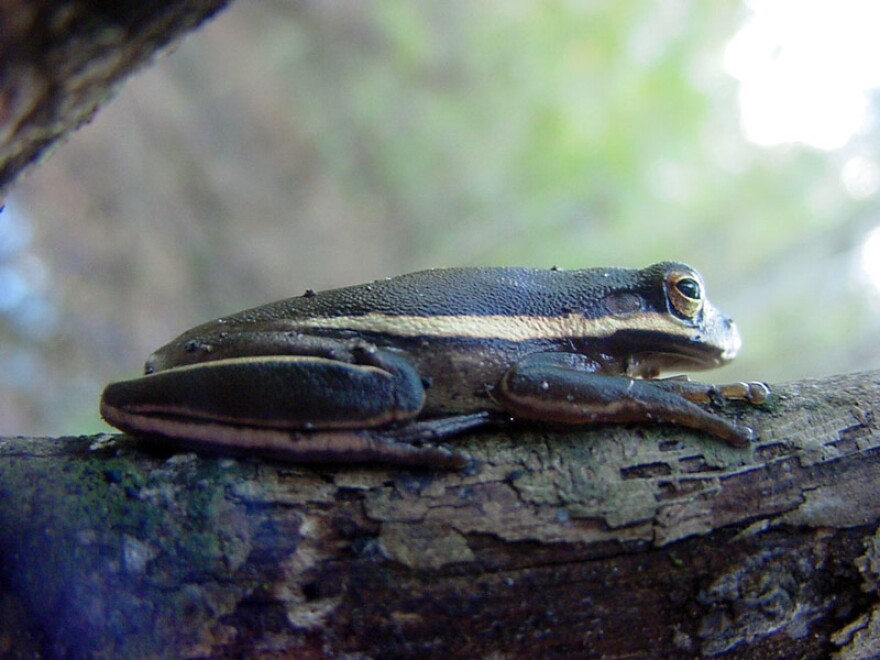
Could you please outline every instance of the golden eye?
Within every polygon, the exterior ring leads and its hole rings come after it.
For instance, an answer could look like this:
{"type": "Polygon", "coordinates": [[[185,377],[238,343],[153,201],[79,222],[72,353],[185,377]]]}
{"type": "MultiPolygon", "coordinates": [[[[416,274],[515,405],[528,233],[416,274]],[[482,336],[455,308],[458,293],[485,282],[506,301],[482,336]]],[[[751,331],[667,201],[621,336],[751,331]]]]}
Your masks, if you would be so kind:
{"type": "Polygon", "coordinates": [[[690,275],[681,273],[672,273],[668,279],[668,295],[675,312],[686,318],[695,318],[702,307],[703,301],[702,287],[699,281],[690,275]]]}

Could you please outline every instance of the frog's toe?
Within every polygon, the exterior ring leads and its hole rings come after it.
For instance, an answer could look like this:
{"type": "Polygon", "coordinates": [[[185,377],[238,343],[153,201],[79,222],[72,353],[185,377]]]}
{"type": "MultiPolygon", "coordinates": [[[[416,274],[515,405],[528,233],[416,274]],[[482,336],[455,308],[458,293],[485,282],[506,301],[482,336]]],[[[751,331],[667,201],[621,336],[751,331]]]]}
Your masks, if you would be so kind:
{"type": "Polygon", "coordinates": [[[769,397],[771,393],[770,387],[766,383],[760,382],[750,382],[748,383],[744,383],[747,389],[747,393],[746,398],[750,403],[758,405],[765,403],[769,397]]]}

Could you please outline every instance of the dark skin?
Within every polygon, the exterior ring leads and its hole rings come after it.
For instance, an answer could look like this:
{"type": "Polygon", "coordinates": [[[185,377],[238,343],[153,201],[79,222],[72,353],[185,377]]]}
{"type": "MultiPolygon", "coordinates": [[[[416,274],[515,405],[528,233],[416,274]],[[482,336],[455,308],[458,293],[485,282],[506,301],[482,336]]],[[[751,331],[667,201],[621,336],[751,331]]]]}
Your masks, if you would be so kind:
{"type": "Polygon", "coordinates": [[[666,263],[639,270],[607,269],[572,271],[517,269],[457,269],[430,271],[281,301],[201,325],[161,348],[148,359],[145,377],[108,385],[102,400],[102,413],[109,422],[128,432],[165,438],[168,442],[273,455],[299,461],[376,462],[456,468],[465,460],[430,443],[468,429],[518,419],[566,424],[650,422],[670,423],[702,430],[738,447],[748,444],[755,434],[696,405],[724,397],[760,403],[768,394],[765,384],[736,384],[719,387],[679,380],[650,380],[664,370],[709,368],[730,361],[740,345],[735,326],[706,300],[700,275],[684,264],[666,263]]]}

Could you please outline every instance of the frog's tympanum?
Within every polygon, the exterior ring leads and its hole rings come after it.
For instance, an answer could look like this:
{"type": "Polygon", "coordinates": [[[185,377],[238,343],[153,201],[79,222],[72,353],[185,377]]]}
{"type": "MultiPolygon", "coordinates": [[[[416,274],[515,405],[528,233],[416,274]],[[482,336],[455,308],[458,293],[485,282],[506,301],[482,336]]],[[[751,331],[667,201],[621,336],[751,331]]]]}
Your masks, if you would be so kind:
{"type": "Polygon", "coordinates": [[[735,356],[741,343],[734,323],[707,300],[701,275],[686,264],[667,262],[640,269],[597,268],[571,271],[518,268],[460,268],[431,270],[293,298],[254,308],[198,326],[158,350],[148,359],[144,377],[110,384],[103,393],[100,412],[109,423],[129,433],[159,437],[184,446],[216,448],[281,457],[304,462],[373,462],[455,468],[467,460],[433,442],[473,428],[522,420],[559,425],[645,422],[674,424],[701,430],[738,447],[748,445],[754,433],[700,406],[734,398],[760,404],[770,391],[762,382],[712,386],[681,379],[655,379],[663,372],[700,370],[723,365],[735,356]]]}

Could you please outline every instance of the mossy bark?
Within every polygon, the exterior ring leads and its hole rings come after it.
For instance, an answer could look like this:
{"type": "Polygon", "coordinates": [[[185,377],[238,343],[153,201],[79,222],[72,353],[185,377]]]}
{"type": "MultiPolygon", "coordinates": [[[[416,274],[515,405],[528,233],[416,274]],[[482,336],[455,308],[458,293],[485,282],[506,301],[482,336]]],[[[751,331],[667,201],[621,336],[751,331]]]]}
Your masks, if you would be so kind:
{"type": "Polygon", "coordinates": [[[158,453],[145,442],[124,436],[0,440],[0,554],[2,565],[0,651],[54,655],[285,655],[315,657],[360,653],[370,657],[525,656],[682,657],[734,653],[739,657],[866,657],[880,652],[877,586],[880,579],[880,437],[876,417],[880,372],[776,385],[774,398],[763,408],[736,406],[720,412],[755,426],[761,439],[748,451],[729,448],[710,438],[671,427],[613,427],[568,430],[516,429],[467,436],[455,444],[477,460],[467,471],[404,471],[369,467],[312,467],[224,457],[158,453]]]}

